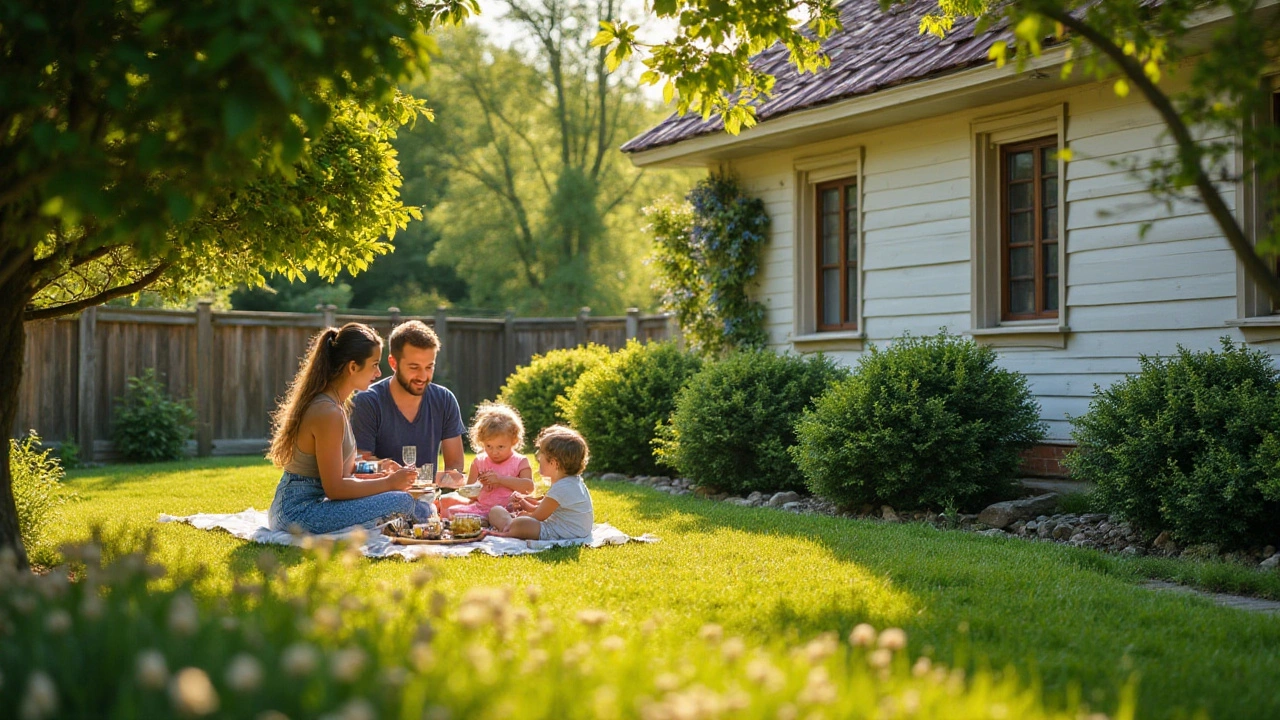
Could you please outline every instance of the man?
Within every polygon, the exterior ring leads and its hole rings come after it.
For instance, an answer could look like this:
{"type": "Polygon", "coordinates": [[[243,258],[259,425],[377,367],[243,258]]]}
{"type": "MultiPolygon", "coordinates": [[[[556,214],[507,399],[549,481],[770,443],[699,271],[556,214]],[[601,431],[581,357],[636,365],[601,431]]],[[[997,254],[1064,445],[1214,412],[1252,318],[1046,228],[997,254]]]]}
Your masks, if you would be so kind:
{"type": "Polygon", "coordinates": [[[351,421],[358,451],[366,459],[389,458],[402,462],[402,447],[409,445],[417,446],[417,464],[435,463],[442,450],[443,462],[437,474],[437,483],[447,486],[460,486],[463,481],[464,449],[462,436],[465,431],[458,402],[451,391],[431,382],[440,345],[437,335],[425,324],[416,320],[400,324],[389,335],[391,376],[356,394],[351,421]]]}

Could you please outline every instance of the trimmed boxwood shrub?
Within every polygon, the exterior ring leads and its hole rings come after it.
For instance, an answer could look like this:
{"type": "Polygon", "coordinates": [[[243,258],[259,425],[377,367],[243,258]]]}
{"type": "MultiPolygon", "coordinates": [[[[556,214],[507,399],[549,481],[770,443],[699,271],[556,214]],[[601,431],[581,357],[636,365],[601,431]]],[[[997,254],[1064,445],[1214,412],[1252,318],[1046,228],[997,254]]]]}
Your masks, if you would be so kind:
{"type": "Polygon", "coordinates": [[[632,339],[624,348],[585,372],[568,392],[562,405],[570,425],[583,434],[590,446],[593,470],[634,474],[654,474],[660,471],[654,456],[653,442],[659,426],[666,423],[674,409],[676,395],[701,366],[699,358],[678,348],[671,342],[641,344],[632,339]]]}
{"type": "Polygon", "coordinates": [[[116,451],[128,460],[150,462],[178,459],[183,456],[186,442],[193,434],[194,412],[186,401],[170,399],[167,391],[153,369],[148,368],[141,376],[127,378],[125,396],[119,399],[114,412],[112,436],[116,451]]]}
{"type": "Polygon", "coordinates": [[[767,350],[742,351],[704,367],[677,396],[676,409],[660,443],[659,460],[700,485],[711,486],[724,491],[745,494],[754,491],[770,492],[805,489],[804,479],[788,451],[796,443],[795,424],[803,411],[834,382],[848,376],[848,371],[822,355],[804,357],[777,354],[767,350]]]}
{"type": "Polygon", "coordinates": [[[1141,357],[1140,372],[1097,392],[1086,415],[1072,419],[1076,450],[1065,459],[1074,478],[1095,483],[1095,497],[1107,510],[1119,514],[1150,536],[1164,530],[1183,543],[1216,543],[1224,548],[1260,545],[1280,539],[1280,436],[1280,374],[1267,354],[1236,345],[1224,337],[1221,351],[1192,352],[1180,346],[1173,357],[1141,357]]]}
{"type": "Polygon", "coordinates": [[[966,509],[1010,495],[1022,452],[1045,435],[1038,408],[1023,375],[998,367],[994,350],[943,332],[935,336],[901,338],[885,351],[874,348],[861,358],[852,377],[833,386],[797,424],[798,445],[791,452],[813,492],[845,507],[884,503],[903,508],[958,506],[966,509]]]}
{"type": "Polygon", "coordinates": [[[528,365],[520,366],[507,379],[499,393],[498,401],[512,406],[519,412],[526,426],[527,447],[532,447],[532,441],[541,429],[555,424],[568,422],[560,406],[567,390],[572,387],[583,373],[609,356],[610,349],[603,345],[590,344],[573,348],[553,350],[533,357],[528,365]]]}

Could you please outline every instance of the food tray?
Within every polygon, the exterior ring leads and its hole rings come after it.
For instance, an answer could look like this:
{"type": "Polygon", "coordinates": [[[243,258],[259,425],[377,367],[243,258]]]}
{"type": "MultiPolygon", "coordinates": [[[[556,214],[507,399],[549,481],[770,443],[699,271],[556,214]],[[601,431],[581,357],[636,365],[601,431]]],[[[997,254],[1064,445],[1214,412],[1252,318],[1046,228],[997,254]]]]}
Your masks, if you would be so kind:
{"type": "Polygon", "coordinates": [[[468,538],[452,538],[433,540],[394,536],[390,539],[393,544],[406,545],[456,545],[476,542],[485,538],[488,533],[482,530],[480,534],[476,536],[468,538]]]}

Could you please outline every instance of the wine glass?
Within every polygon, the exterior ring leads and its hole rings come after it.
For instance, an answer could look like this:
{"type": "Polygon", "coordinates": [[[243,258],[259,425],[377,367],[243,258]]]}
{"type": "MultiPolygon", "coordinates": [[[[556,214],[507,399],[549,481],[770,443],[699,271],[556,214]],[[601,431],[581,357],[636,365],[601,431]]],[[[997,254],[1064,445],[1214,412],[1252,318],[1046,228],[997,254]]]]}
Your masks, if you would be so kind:
{"type": "Polygon", "coordinates": [[[405,467],[416,467],[417,454],[417,449],[416,445],[406,445],[402,447],[402,460],[405,467]]]}

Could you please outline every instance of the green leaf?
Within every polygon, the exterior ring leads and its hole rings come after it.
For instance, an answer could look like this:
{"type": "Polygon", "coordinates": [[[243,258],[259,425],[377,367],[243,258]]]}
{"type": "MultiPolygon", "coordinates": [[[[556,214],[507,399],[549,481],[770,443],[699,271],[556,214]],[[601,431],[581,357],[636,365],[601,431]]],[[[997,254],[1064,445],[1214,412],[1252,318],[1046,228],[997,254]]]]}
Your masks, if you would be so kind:
{"type": "Polygon", "coordinates": [[[223,108],[223,121],[226,134],[228,138],[234,139],[242,135],[252,127],[256,120],[256,110],[253,105],[240,97],[232,95],[227,101],[223,108]]]}

